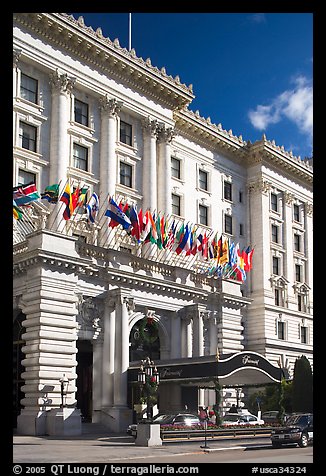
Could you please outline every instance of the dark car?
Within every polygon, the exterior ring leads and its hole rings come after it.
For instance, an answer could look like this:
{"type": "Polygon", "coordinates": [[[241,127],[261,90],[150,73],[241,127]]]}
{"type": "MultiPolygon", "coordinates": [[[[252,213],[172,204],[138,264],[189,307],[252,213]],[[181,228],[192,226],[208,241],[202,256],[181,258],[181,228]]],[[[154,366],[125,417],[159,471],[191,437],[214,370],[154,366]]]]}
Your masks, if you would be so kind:
{"type": "MultiPolygon", "coordinates": [[[[173,426],[184,426],[188,428],[193,426],[196,427],[196,425],[201,425],[200,418],[196,415],[188,413],[179,413],[177,414],[165,414],[159,415],[153,419],[153,423],[159,423],[161,426],[168,425],[168,429],[169,428],[173,429],[173,426]]],[[[127,429],[127,433],[135,437],[137,436],[137,424],[130,424],[127,429]]]]}
{"type": "Polygon", "coordinates": [[[277,428],[273,429],[271,435],[272,446],[276,448],[277,447],[281,447],[283,445],[296,443],[301,447],[307,447],[309,443],[313,442],[313,413],[296,413],[288,417],[284,426],[277,428]]]}

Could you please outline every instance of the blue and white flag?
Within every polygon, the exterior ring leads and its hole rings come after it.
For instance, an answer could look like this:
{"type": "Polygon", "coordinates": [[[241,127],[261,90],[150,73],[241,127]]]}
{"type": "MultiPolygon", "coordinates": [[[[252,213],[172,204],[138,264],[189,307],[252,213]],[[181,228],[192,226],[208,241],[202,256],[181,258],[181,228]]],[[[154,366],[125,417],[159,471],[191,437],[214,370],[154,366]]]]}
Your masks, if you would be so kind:
{"type": "Polygon", "coordinates": [[[91,197],[86,207],[86,209],[88,220],[89,222],[94,223],[99,209],[99,199],[96,193],[94,192],[91,197]]]}
{"type": "Polygon", "coordinates": [[[130,228],[131,226],[131,222],[127,215],[123,212],[115,202],[111,196],[109,199],[109,203],[107,211],[106,210],[105,215],[109,217],[116,222],[122,225],[122,227],[126,230],[130,228]]]}

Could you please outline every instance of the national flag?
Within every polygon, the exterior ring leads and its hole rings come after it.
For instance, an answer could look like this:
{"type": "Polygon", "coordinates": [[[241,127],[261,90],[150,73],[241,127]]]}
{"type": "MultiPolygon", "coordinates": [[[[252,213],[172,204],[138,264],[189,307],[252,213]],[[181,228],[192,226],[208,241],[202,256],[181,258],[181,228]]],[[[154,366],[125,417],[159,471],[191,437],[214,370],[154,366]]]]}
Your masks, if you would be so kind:
{"type": "Polygon", "coordinates": [[[17,206],[15,201],[13,201],[13,217],[17,220],[22,219],[23,215],[23,211],[17,206]]]}
{"type": "Polygon", "coordinates": [[[121,225],[122,225],[123,229],[128,230],[131,226],[131,222],[127,215],[123,212],[113,199],[114,198],[110,197],[109,200],[108,208],[105,213],[105,215],[109,217],[121,225]]]}
{"type": "Polygon", "coordinates": [[[82,210],[82,212],[83,214],[86,210],[87,201],[88,197],[87,196],[89,187],[84,187],[80,189],[77,201],[76,209],[77,207],[82,208],[84,208],[84,210],[82,210]]]}
{"type": "Polygon", "coordinates": [[[253,247],[250,251],[250,246],[248,246],[245,252],[247,256],[245,263],[244,271],[250,271],[252,268],[252,259],[254,251],[254,249],[253,247]]]}
{"type": "Polygon", "coordinates": [[[44,199],[48,200],[49,203],[56,203],[58,202],[59,192],[59,184],[51,184],[53,185],[46,186],[44,191],[45,192],[41,193],[41,198],[44,199]]]}
{"type": "Polygon", "coordinates": [[[157,239],[156,243],[159,249],[162,249],[163,247],[162,235],[161,224],[161,219],[159,214],[158,213],[157,218],[155,223],[157,234],[157,239]]]}
{"type": "Polygon", "coordinates": [[[98,213],[99,207],[99,199],[96,193],[94,192],[91,197],[86,207],[87,218],[89,222],[94,223],[96,219],[98,213]]]}
{"type": "Polygon", "coordinates": [[[230,238],[226,237],[223,242],[222,245],[222,249],[220,257],[219,262],[221,266],[225,266],[228,263],[229,259],[229,239],[230,238]]]}
{"type": "Polygon", "coordinates": [[[140,240],[140,236],[141,232],[140,228],[139,215],[137,212],[137,205],[135,204],[130,207],[130,219],[132,227],[131,231],[131,235],[135,237],[139,244],[140,240]]]}
{"type": "Polygon", "coordinates": [[[18,186],[13,188],[13,199],[15,200],[17,207],[29,204],[31,202],[35,201],[41,197],[36,188],[35,182],[31,182],[31,183],[24,185],[18,186]]]}
{"type": "Polygon", "coordinates": [[[175,223],[175,221],[174,219],[168,232],[168,237],[167,241],[166,246],[167,249],[172,250],[173,245],[175,240],[176,229],[177,227],[175,223]]]}
{"type": "Polygon", "coordinates": [[[63,218],[68,221],[71,217],[77,205],[80,190],[78,186],[75,190],[76,191],[71,192],[71,190],[69,182],[68,182],[62,195],[59,200],[63,202],[67,205],[63,213],[63,218]]]}
{"type": "Polygon", "coordinates": [[[183,250],[187,251],[189,249],[190,243],[189,241],[191,232],[189,226],[188,228],[188,224],[186,224],[186,226],[184,228],[184,232],[181,236],[181,238],[178,245],[176,249],[176,253],[179,255],[183,250]]]}
{"type": "Polygon", "coordinates": [[[208,238],[205,230],[204,235],[200,234],[198,236],[199,245],[198,246],[198,251],[201,252],[202,255],[206,260],[208,256],[208,238]]]}
{"type": "Polygon", "coordinates": [[[155,244],[157,243],[158,235],[155,223],[155,212],[153,217],[152,212],[151,214],[150,210],[147,210],[146,215],[148,220],[149,228],[149,232],[145,239],[145,243],[146,242],[150,241],[151,243],[155,244]]]}

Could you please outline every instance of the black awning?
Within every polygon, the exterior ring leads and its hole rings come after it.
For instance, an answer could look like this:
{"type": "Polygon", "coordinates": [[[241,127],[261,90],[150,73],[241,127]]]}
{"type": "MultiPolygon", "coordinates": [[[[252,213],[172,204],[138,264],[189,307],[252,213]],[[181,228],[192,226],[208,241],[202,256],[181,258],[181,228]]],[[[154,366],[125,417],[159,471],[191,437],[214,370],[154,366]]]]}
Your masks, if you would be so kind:
{"type": "MultiPolygon", "coordinates": [[[[245,351],[233,354],[221,355],[218,362],[215,355],[209,356],[198,357],[183,359],[178,359],[166,361],[159,361],[155,362],[162,383],[172,381],[187,383],[199,381],[206,382],[219,378],[222,385],[239,385],[262,384],[274,382],[280,382],[282,378],[288,378],[287,370],[273,365],[262,355],[255,352],[249,352],[245,351]]],[[[128,371],[128,380],[131,382],[137,382],[137,376],[140,363],[137,365],[132,365],[128,371]]]]}

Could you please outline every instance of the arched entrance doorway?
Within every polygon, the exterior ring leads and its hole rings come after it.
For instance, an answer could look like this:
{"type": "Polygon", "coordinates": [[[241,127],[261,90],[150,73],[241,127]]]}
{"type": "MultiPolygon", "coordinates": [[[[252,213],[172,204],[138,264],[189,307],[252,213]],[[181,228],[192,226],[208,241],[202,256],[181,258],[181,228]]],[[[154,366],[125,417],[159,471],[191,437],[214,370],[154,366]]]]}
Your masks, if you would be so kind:
{"type": "Polygon", "coordinates": [[[129,362],[143,360],[148,356],[152,360],[156,361],[160,359],[160,346],[159,329],[157,321],[154,318],[145,316],[134,324],[130,333],[130,341],[129,362]]]}

